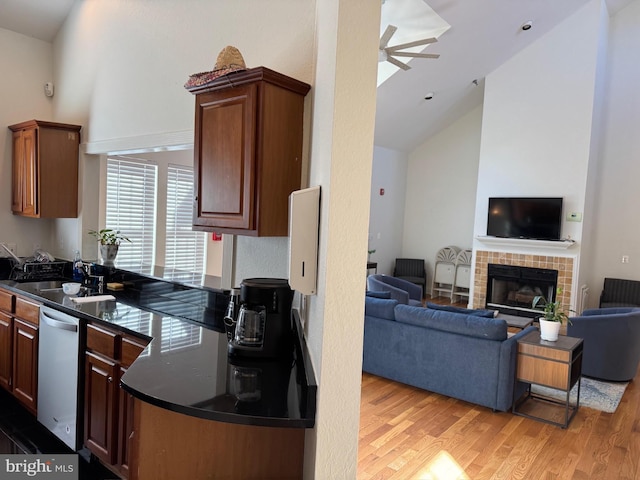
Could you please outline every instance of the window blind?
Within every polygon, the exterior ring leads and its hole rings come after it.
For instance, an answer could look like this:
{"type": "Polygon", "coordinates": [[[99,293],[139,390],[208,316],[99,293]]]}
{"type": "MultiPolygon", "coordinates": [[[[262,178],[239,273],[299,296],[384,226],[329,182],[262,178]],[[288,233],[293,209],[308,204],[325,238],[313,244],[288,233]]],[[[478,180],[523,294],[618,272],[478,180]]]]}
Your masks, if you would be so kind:
{"type": "Polygon", "coordinates": [[[169,164],[167,172],[166,239],[165,256],[165,275],[175,280],[199,282],[204,272],[205,236],[203,232],[192,231],[192,216],[194,179],[193,168],[169,164]]]}
{"type": "Polygon", "coordinates": [[[121,243],[115,263],[118,268],[131,269],[138,272],[150,274],[154,263],[156,215],[157,165],[148,162],[125,159],[108,158],[107,163],[106,212],[106,228],[118,230],[132,241],[121,243]]]}

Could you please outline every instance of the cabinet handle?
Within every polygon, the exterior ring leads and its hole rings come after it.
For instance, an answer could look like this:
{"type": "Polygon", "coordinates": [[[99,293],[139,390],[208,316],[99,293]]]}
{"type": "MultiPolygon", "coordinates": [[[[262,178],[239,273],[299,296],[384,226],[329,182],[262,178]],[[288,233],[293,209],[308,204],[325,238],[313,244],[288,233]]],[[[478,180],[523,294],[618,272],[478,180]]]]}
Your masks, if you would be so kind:
{"type": "Polygon", "coordinates": [[[113,382],[113,377],[109,376],[108,378],[108,382],[111,383],[113,382]]]}

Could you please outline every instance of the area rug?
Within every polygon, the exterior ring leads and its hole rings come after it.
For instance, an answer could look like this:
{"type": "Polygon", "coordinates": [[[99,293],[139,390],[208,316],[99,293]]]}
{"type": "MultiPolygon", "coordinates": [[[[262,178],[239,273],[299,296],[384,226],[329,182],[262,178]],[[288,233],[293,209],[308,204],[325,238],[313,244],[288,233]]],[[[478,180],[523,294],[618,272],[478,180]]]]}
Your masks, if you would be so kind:
{"type": "MultiPolygon", "coordinates": [[[[629,382],[606,382],[584,377],[582,377],[580,393],[580,406],[594,409],[609,413],[615,412],[621,400],[627,386],[629,382]]],[[[532,392],[555,399],[564,401],[566,398],[566,394],[560,391],[536,385],[532,385],[532,392]]],[[[575,405],[578,385],[577,382],[570,393],[570,402],[575,405]]]]}

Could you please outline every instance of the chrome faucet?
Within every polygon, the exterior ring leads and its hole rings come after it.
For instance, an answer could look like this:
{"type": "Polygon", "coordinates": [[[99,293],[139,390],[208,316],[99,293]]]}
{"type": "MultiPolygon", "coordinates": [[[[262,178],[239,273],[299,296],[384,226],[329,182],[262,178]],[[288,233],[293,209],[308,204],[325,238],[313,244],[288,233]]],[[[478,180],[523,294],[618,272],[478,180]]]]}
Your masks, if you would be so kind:
{"type": "Polygon", "coordinates": [[[92,272],[91,264],[83,264],[83,284],[86,288],[96,290],[100,294],[104,293],[104,288],[105,284],[103,275],[93,275],[92,272]]]}

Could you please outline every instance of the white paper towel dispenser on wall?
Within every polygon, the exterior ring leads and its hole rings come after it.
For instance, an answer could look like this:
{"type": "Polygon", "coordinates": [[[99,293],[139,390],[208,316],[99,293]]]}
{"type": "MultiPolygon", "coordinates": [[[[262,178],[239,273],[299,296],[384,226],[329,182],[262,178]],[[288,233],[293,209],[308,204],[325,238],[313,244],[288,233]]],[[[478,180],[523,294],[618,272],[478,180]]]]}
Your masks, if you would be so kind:
{"type": "Polygon", "coordinates": [[[289,199],[289,283],[292,289],[304,295],[315,295],[317,286],[317,274],[320,206],[320,186],[312,187],[292,192],[289,199]]]}

